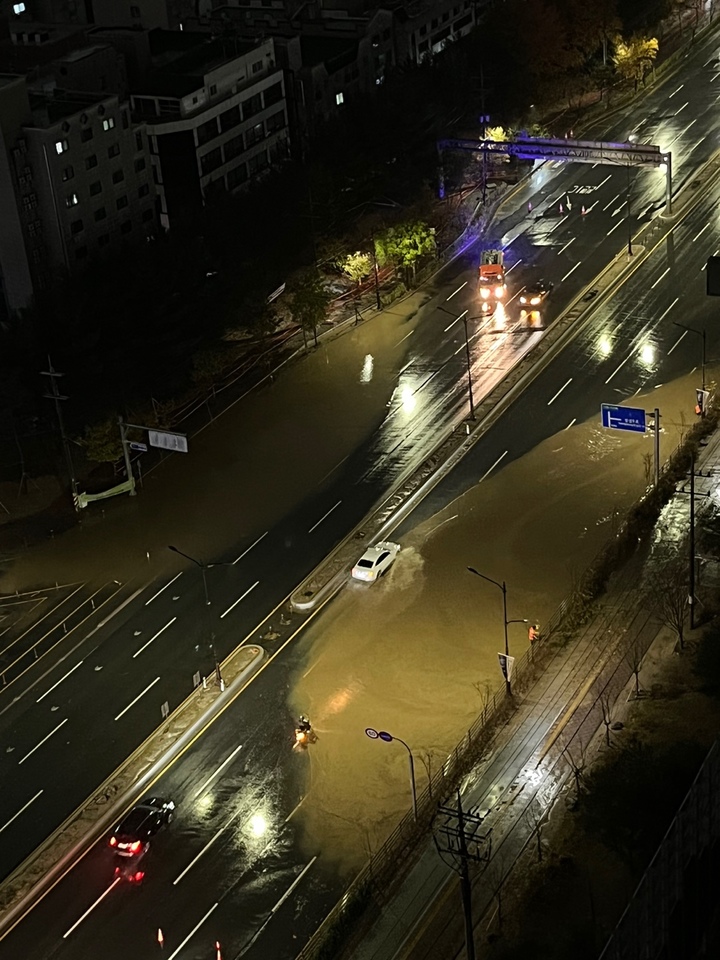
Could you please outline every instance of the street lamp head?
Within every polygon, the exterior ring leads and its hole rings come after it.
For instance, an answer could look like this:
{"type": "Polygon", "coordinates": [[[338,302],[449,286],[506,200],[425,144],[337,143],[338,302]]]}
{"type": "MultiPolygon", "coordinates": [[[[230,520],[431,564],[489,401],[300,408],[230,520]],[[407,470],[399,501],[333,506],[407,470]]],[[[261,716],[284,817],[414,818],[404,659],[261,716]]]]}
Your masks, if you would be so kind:
{"type": "Polygon", "coordinates": [[[170,545],[168,545],[168,549],[174,552],[179,553],[178,549],[174,546],[170,545]]]}
{"type": "Polygon", "coordinates": [[[479,573],[475,568],[468,566],[467,569],[471,573],[476,575],[481,576],[479,573]]]}

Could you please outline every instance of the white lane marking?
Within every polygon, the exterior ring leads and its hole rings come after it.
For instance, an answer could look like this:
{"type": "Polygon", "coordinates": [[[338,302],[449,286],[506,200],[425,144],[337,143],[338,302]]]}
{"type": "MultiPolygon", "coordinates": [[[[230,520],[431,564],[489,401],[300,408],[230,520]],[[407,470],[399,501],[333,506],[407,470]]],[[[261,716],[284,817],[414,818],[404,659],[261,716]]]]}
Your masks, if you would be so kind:
{"type": "Polygon", "coordinates": [[[155,680],[150,683],[137,697],[114,718],[115,721],[119,720],[129,709],[133,706],[161,679],[159,675],[155,680]]]}
{"type": "Polygon", "coordinates": [[[181,951],[196,932],[215,910],[219,904],[217,901],[208,911],[177,948],[168,958],[168,960],[173,960],[181,951]]]}
{"type": "Polygon", "coordinates": [[[692,242],[695,242],[702,234],[702,233],[710,227],[710,222],[708,222],[701,229],[692,239],[692,242]]]}
{"type": "Polygon", "coordinates": [[[586,215],[590,213],[598,203],[600,201],[596,200],[593,204],[585,210],[586,215]]]}
{"type": "Polygon", "coordinates": [[[561,220],[549,231],[547,232],[551,233],[553,232],[561,226],[568,218],[568,216],[563,216],[561,220]]]}
{"type": "MultiPolygon", "coordinates": [[[[672,97],[684,87],[684,83],[682,83],[679,87],[674,90],[670,95],[669,93],[668,99],[672,98],[672,97]]],[[[705,65],[707,66],[710,62],[712,62],[710,59],[705,65]]]]}
{"type": "Polygon", "coordinates": [[[522,259],[518,259],[507,271],[506,269],[506,275],[507,275],[512,272],[515,268],[517,266],[523,262],[523,260],[522,259]]]}
{"type": "Polygon", "coordinates": [[[665,317],[674,307],[679,301],[679,297],[676,297],[670,305],[663,313],[659,318],[657,322],[659,324],[665,317]]]}
{"type": "Polygon", "coordinates": [[[141,653],[158,637],[171,625],[177,620],[177,616],[174,617],[167,623],[152,637],[140,648],[133,654],[133,660],[141,653]]]}
{"type": "Polygon", "coordinates": [[[676,116],[689,105],[689,101],[686,101],[681,107],[677,109],[674,115],[675,116],[676,116]]]}
{"type": "Polygon", "coordinates": [[[27,759],[68,721],[68,718],[65,718],[33,748],[24,756],[18,761],[18,765],[22,764],[27,759]]]}
{"type": "Polygon", "coordinates": [[[411,336],[416,331],[412,330],[406,334],[399,342],[395,344],[395,347],[398,347],[400,345],[411,336]]]}
{"type": "Polygon", "coordinates": [[[607,203],[602,209],[603,213],[604,212],[618,200],[621,194],[617,194],[614,198],[607,203]]]}
{"type": "Polygon", "coordinates": [[[688,331],[684,331],[679,337],[675,343],[668,352],[668,356],[672,354],[672,353],[681,342],[687,335],[688,331]]]}
{"type": "Polygon", "coordinates": [[[466,316],[469,311],[467,308],[463,313],[456,317],[449,325],[444,328],[443,332],[449,331],[457,322],[461,320],[466,316]]]}
{"type": "Polygon", "coordinates": [[[236,560],[232,562],[235,566],[244,556],[266,536],[269,531],[266,531],[252,544],[243,551],[236,560]]]}
{"type": "Polygon", "coordinates": [[[654,289],[670,271],[670,267],[667,267],[651,286],[651,289],[654,289]]]}
{"type": "Polygon", "coordinates": [[[161,594],[173,583],[182,575],[183,571],[179,573],[148,600],[146,601],[145,605],[148,605],[161,594]]]}
{"type": "Polygon", "coordinates": [[[305,796],[303,797],[296,806],[286,818],[284,822],[287,824],[291,819],[304,802],[305,796]]]}
{"type": "Polygon", "coordinates": [[[509,451],[506,450],[492,465],[483,475],[478,482],[479,483],[483,482],[484,480],[505,457],[509,451]]]}
{"type": "Polygon", "coordinates": [[[578,261],[566,274],[562,279],[561,282],[563,282],[568,279],[568,278],[572,273],[576,269],[580,266],[580,261],[578,261]]]}
{"type": "Polygon", "coordinates": [[[608,175],[602,182],[595,187],[596,190],[601,188],[611,177],[613,175],[608,175]]]}
{"type": "Polygon", "coordinates": [[[204,854],[215,842],[218,838],[240,815],[242,807],[220,828],[216,832],[213,836],[178,876],[173,882],[173,886],[176,886],[204,854]]]}
{"type": "MultiPolygon", "coordinates": [[[[315,855],[311,861],[307,864],[273,908],[263,924],[256,932],[250,941],[241,951],[240,956],[247,952],[261,935],[276,913],[285,901],[292,893],[307,872],[312,866],[317,858],[315,855]]],[[[174,960],[171,956],[168,960],[174,960]]]]}
{"type": "Polygon", "coordinates": [[[194,803],[202,794],[206,788],[222,771],[234,758],[239,753],[243,746],[241,743],[220,765],[213,774],[211,774],[196,792],[193,798],[194,803]]]}
{"type": "Polygon", "coordinates": [[[572,381],[572,376],[556,393],[548,402],[547,405],[551,405],[554,401],[572,381]]]}
{"type": "Polygon", "coordinates": [[[558,252],[558,255],[563,253],[573,242],[575,242],[576,237],[572,237],[558,252]]]}
{"type": "Polygon", "coordinates": [[[36,793],[34,797],[24,804],[25,805],[13,815],[0,829],[0,834],[31,805],[44,791],[41,789],[36,793]]]}
{"type": "Polygon", "coordinates": [[[36,703],[40,702],[69,676],[77,669],[81,666],[84,661],[85,660],[81,660],[73,667],[44,693],[38,698],[37,697],[36,703]]]}
{"type": "Polygon", "coordinates": [[[462,283],[460,287],[458,287],[451,295],[446,298],[446,302],[448,301],[458,293],[467,285],[468,281],[466,279],[466,281],[462,283]]]}
{"type": "Polygon", "coordinates": [[[120,881],[121,877],[117,877],[113,881],[100,896],[63,935],[63,940],[70,936],[75,929],[81,924],[92,911],[108,894],[120,881]]]}
{"type": "Polygon", "coordinates": [[[308,533],[312,533],[337,507],[343,502],[340,500],[324,514],[309,530],[308,533]]]}
{"type": "Polygon", "coordinates": [[[348,454],[340,461],[329,471],[322,478],[317,485],[318,487],[348,459],[350,455],[348,454]]]}
{"type": "Polygon", "coordinates": [[[247,595],[259,585],[259,581],[257,581],[245,591],[225,612],[221,614],[220,619],[222,619],[234,609],[247,595]]]}
{"type": "Polygon", "coordinates": [[[610,229],[611,230],[606,233],[606,236],[610,236],[612,232],[622,225],[625,221],[623,218],[616,223],[614,227],[610,229]]]}
{"type": "Polygon", "coordinates": [[[567,430],[569,429],[576,423],[577,419],[578,418],[573,418],[566,428],[563,429],[567,430]]]}
{"type": "Polygon", "coordinates": [[[680,135],[685,135],[692,126],[696,123],[698,118],[696,118],[690,122],[683,130],[680,135]]]}
{"type": "Polygon", "coordinates": [[[608,378],[606,379],[605,384],[608,384],[610,381],[631,358],[634,351],[631,351],[628,355],[618,366],[608,378]]]}

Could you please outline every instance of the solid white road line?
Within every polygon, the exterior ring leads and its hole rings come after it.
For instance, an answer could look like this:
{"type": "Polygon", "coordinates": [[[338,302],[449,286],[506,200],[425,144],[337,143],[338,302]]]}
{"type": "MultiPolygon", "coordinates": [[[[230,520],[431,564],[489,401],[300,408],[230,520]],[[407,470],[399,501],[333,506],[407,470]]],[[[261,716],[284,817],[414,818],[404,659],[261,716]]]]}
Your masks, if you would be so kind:
{"type": "Polygon", "coordinates": [[[679,301],[679,297],[676,297],[666,310],[662,314],[658,319],[657,323],[659,324],[665,317],[675,306],[679,301]]]}
{"type": "Polygon", "coordinates": [[[573,418],[566,428],[563,429],[567,430],[569,429],[576,423],[577,419],[578,418],[573,418]]]}
{"type": "Polygon", "coordinates": [[[507,275],[512,272],[515,268],[517,266],[523,262],[523,260],[522,259],[518,259],[507,271],[506,269],[506,275],[507,275]]]}
{"type": "Polygon", "coordinates": [[[573,242],[575,242],[576,237],[572,237],[558,252],[558,255],[563,253],[573,242]]]}
{"type": "Polygon", "coordinates": [[[672,354],[672,353],[680,343],[687,335],[688,331],[682,333],[668,352],[668,356],[672,354]]]}
{"type": "Polygon", "coordinates": [[[100,896],[63,935],[63,940],[70,936],[75,929],[81,924],[92,911],[108,894],[120,881],[121,877],[117,877],[113,881],[100,896]]]}
{"type": "Polygon", "coordinates": [[[611,177],[613,175],[607,175],[607,177],[599,184],[595,187],[596,190],[601,188],[611,177]]]}
{"type": "Polygon", "coordinates": [[[173,960],[181,951],[196,932],[215,910],[220,902],[216,902],[192,930],[188,935],[176,949],[168,958],[168,960],[173,960]]]}
{"type": "Polygon", "coordinates": [[[689,105],[689,101],[686,101],[681,107],[677,109],[674,115],[675,116],[676,116],[689,105]]]}
{"type": "Polygon", "coordinates": [[[568,279],[568,278],[572,273],[576,269],[580,266],[580,261],[578,261],[566,274],[562,279],[561,282],[563,282],[568,279]]]}
{"type": "Polygon", "coordinates": [[[710,220],[709,222],[705,224],[697,234],[692,238],[692,242],[695,242],[702,234],[702,233],[710,227],[710,220]]]}
{"type": "Polygon", "coordinates": [[[466,316],[469,311],[467,308],[463,313],[455,318],[449,325],[445,327],[443,332],[449,331],[457,322],[461,320],[466,316]]]}
{"type": "Polygon", "coordinates": [[[399,342],[395,344],[395,348],[399,346],[406,340],[416,331],[412,330],[404,336],[399,342]]]}
{"type": "Polygon", "coordinates": [[[35,701],[38,703],[43,699],[65,680],[69,676],[80,666],[81,666],[84,661],[85,660],[81,660],[62,677],[52,686],[35,701]]]}
{"type": "Polygon", "coordinates": [[[177,620],[177,617],[174,617],[167,623],[152,637],[140,648],[133,654],[133,660],[141,653],[158,637],[173,623],[177,620]]]}
{"type": "Polygon", "coordinates": [[[267,535],[268,531],[264,532],[256,541],[243,551],[237,559],[233,561],[233,565],[237,564],[243,557],[267,535]]]}
{"type": "Polygon", "coordinates": [[[220,765],[206,780],[200,787],[195,794],[192,801],[195,802],[202,794],[207,787],[235,757],[239,753],[243,746],[241,743],[220,765]]]}
{"type": "Polygon", "coordinates": [[[18,761],[18,765],[22,764],[30,756],[67,722],[68,718],[65,718],[33,748],[24,756],[18,761]]]}
{"type": "Polygon", "coordinates": [[[479,483],[483,482],[484,480],[505,457],[509,451],[506,450],[493,464],[483,475],[478,482],[479,483]]]}
{"type": "Polygon", "coordinates": [[[286,818],[284,822],[288,823],[294,815],[304,802],[305,796],[303,797],[296,806],[286,818]]]}
{"type": "MultiPolygon", "coordinates": [[[[240,956],[247,952],[260,936],[284,902],[291,895],[293,891],[316,860],[318,856],[314,856],[290,886],[273,908],[263,924],[256,932],[247,945],[241,951],[240,956]]],[[[171,956],[168,960],[174,960],[171,956]]]]}
{"type": "MultiPolygon", "coordinates": [[[[670,95],[669,93],[668,99],[672,98],[678,92],[684,87],[684,83],[682,83],[679,87],[674,90],[670,95]]],[[[707,66],[711,61],[709,60],[705,65],[707,66]]]]}
{"type": "Polygon", "coordinates": [[[468,281],[465,281],[465,282],[446,298],[446,302],[448,301],[458,293],[467,285],[468,281]]]}
{"type": "Polygon", "coordinates": [[[317,485],[318,487],[348,459],[350,455],[349,454],[340,461],[329,471],[324,476],[317,485]]]}
{"type": "Polygon", "coordinates": [[[572,376],[557,392],[548,402],[547,405],[551,405],[554,401],[572,381],[572,376]]]}
{"type": "Polygon", "coordinates": [[[603,213],[604,212],[618,200],[621,194],[617,194],[614,198],[607,203],[602,209],[603,213]]]}
{"type": "Polygon", "coordinates": [[[670,267],[667,267],[651,286],[651,289],[654,289],[670,271],[670,267]]]}
{"type": "Polygon", "coordinates": [[[604,384],[608,384],[610,381],[622,368],[632,357],[635,351],[632,351],[616,368],[606,380],[604,384]]]}
{"type": "Polygon", "coordinates": [[[337,507],[343,502],[340,500],[324,514],[309,530],[308,533],[312,533],[337,507]]]}
{"type": "Polygon", "coordinates": [[[222,827],[218,829],[214,835],[192,860],[188,865],[178,876],[173,882],[173,886],[176,886],[191,869],[195,864],[214,843],[218,838],[239,816],[242,811],[238,810],[222,827]]]}
{"type": "Polygon", "coordinates": [[[117,721],[133,706],[160,680],[160,675],[154,680],[148,686],[113,719],[117,721]]]}
{"type": "Polygon", "coordinates": [[[183,571],[179,573],[148,600],[146,601],[145,605],[148,605],[161,594],[173,583],[182,575],[183,571]]]}
{"type": "Polygon", "coordinates": [[[609,237],[611,234],[613,232],[625,222],[622,218],[615,224],[615,226],[609,230],[605,235],[609,237]]]}
{"type": "Polygon", "coordinates": [[[0,833],[2,832],[30,806],[44,791],[41,789],[36,793],[34,797],[24,804],[25,805],[13,815],[0,829],[0,833]]]}
{"type": "Polygon", "coordinates": [[[247,595],[259,585],[259,581],[257,581],[245,591],[223,614],[222,612],[220,619],[222,619],[234,609],[247,595]]]}

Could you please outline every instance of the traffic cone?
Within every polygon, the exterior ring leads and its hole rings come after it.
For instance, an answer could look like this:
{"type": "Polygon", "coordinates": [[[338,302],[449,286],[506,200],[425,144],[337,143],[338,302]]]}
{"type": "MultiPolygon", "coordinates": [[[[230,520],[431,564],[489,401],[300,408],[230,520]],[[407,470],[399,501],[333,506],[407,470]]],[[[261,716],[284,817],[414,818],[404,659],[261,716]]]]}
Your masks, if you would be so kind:
{"type": "Polygon", "coordinates": [[[585,205],[582,205],[581,211],[581,215],[584,216],[586,214],[586,210],[585,205]]]}
{"type": "Polygon", "coordinates": [[[564,212],[564,208],[562,203],[560,203],[559,206],[559,210],[560,214],[563,214],[564,212]]]}

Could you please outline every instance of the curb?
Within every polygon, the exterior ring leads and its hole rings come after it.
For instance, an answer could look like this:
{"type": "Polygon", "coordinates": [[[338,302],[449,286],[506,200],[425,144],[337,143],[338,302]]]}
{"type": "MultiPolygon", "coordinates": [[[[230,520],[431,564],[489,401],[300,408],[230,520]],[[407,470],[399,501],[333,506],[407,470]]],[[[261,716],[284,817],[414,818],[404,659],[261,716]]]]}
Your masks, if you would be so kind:
{"type": "Polygon", "coordinates": [[[78,808],[24,861],[0,885],[0,939],[6,935],[39,900],[48,893],[124,811],[137,800],[154,781],[216,717],[230,704],[261,666],[266,654],[261,646],[254,644],[240,647],[224,664],[232,691],[228,698],[215,688],[198,687],[127,759],[104,783],[96,794],[78,808]],[[185,715],[194,710],[197,715],[189,724],[185,715]]]}

